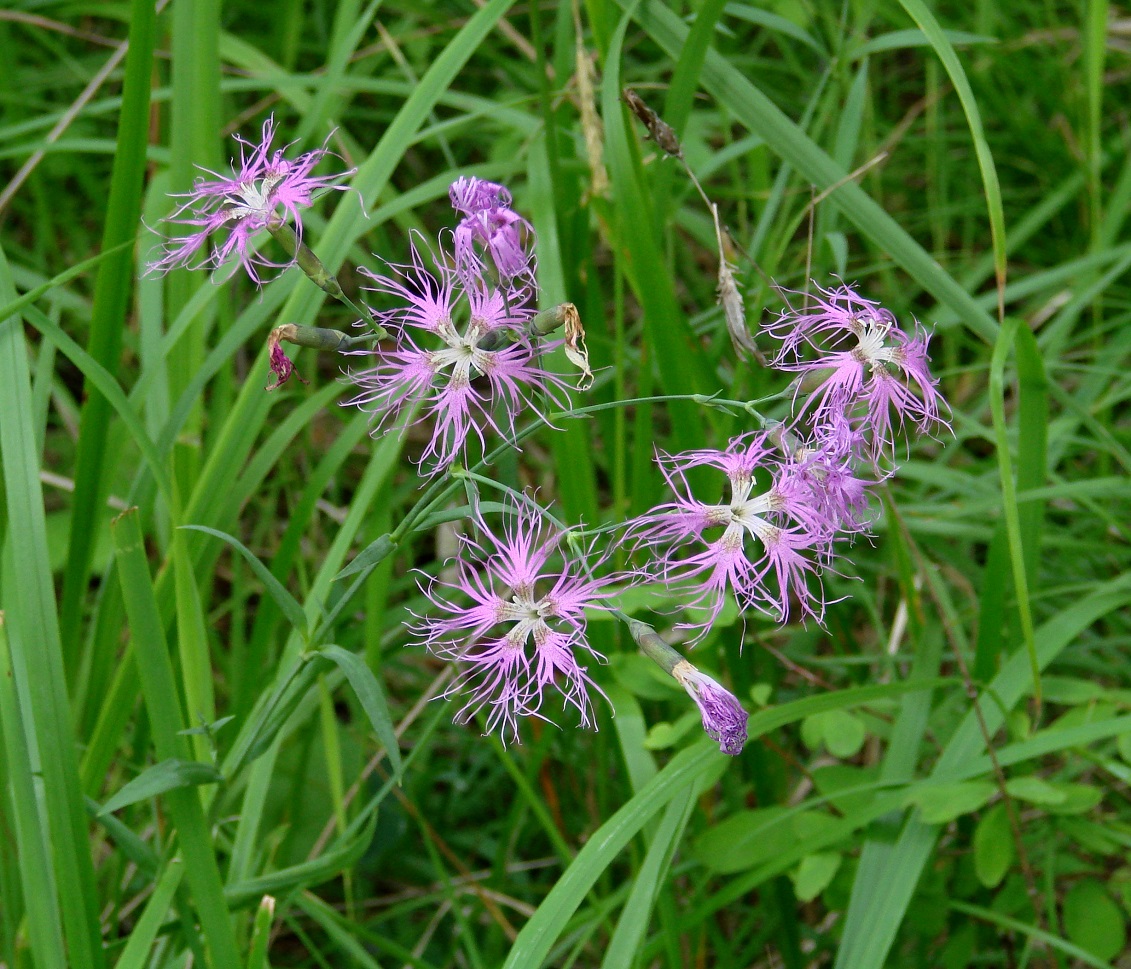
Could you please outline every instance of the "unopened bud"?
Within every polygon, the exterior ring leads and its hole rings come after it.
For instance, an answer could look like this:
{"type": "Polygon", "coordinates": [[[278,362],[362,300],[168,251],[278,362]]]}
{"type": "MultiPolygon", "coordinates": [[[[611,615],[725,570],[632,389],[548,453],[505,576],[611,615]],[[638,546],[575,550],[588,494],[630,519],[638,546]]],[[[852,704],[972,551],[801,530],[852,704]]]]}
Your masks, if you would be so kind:
{"type": "Polygon", "coordinates": [[[734,756],[741,753],[747,738],[747,714],[735,696],[706,674],[700,671],[671,647],[648,625],[637,620],[628,620],[630,633],[642,652],[675,678],[699,707],[704,731],[718,743],[722,752],[734,756]]]}
{"type": "Polygon", "coordinates": [[[672,675],[684,688],[699,707],[704,731],[720,745],[720,750],[724,753],[733,756],[740,754],[746,742],[748,715],[739,703],[736,697],[711,677],[697,669],[685,660],[672,670],[672,675]]]}

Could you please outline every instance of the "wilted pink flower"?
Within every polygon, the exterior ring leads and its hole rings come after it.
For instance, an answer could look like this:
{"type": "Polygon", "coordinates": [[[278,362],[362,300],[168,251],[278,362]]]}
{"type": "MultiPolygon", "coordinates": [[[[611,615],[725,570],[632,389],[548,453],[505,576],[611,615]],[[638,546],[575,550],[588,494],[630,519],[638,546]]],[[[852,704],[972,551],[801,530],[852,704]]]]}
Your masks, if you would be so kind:
{"type": "Polygon", "coordinates": [[[733,756],[740,754],[746,742],[748,731],[748,715],[735,696],[708,675],[699,670],[684,659],[672,669],[671,674],[683,687],[699,707],[704,731],[720,745],[721,752],[733,756]]]}
{"type": "Polygon", "coordinates": [[[227,231],[227,236],[202,259],[201,266],[216,269],[235,257],[254,282],[261,283],[256,266],[283,270],[293,264],[294,260],[278,263],[251,249],[252,237],[265,228],[292,223],[295,232],[301,239],[302,225],[300,210],[312,204],[314,191],[325,188],[343,190],[344,186],[331,184],[351,171],[322,177],[310,174],[319,162],[330,153],[324,146],[289,160],[283,157],[286,147],[271,151],[276,125],[270,116],[263,124],[261,142],[253,144],[236,135],[240,148],[240,166],[229,179],[215,173],[216,180],[198,179],[191,192],[179,196],[188,199],[165,221],[196,228],[191,233],[166,239],[164,256],[148,265],[147,273],[161,273],[190,264],[215,232],[227,231]]]}
{"type": "Polygon", "coordinates": [[[699,450],[659,458],[660,467],[676,499],[660,506],[629,524],[638,546],[651,548],[657,556],[646,571],[688,593],[687,605],[707,607],[708,617],[701,623],[683,626],[706,633],[722,609],[729,588],[742,609],[758,609],[784,622],[794,601],[803,614],[820,619],[825,605],[821,593],[810,590],[806,578],[817,573],[816,556],[827,556],[838,529],[833,515],[815,502],[810,488],[798,484],[790,462],[776,452],[766,431],[734,437],[725,451],[699,450]],[[730,494],[724,503],[703,502],[692,494],[686,475],[689,469],[703,466],[716,468],[726,476],[730,494]],[[758,488],[757,473],[767,482],[758,488]]]}
{"type": "Polygon", "coordinates": [[[463,694],[467,700],[455,719],[462,723],[485,710],[487,731],[498,729],[502,738],[518,741],[518,718],[526,715],[548,719],[541,711],[546,690],[557,690],[565,706],[577,708],[582,727],[594,726],[590,687],[603,695],[579,661],[579,655],[604,660],[587,642],[585,609],[607,609],[615,577],[593,578],[591,564],[572,558],[560,548],[565,534],[547,522],[541,509],[510,500],[506,508],[501,534],[496,534],[478,512],[473,520],[481,538],[462,538],[464,548],[454,563],[459,577],[453,582],[433,578],[423,590],[435,613],[420,618],[412,628],[420,643],[441,657],[458,662],[461,671],[446,695],[463,694]]]}
{"type": "MultiPolygon", "coordinates": [[[[376,362],[372,368],[350,375],[361,392],[349,402],[372,410],[380,427],[417,401],[426,404],[419,420],[433,418],[435,425],[431,441],[421,457],[421,464],[434,459],[437,472],[447,466],[462,452],[469,434],[474,434],[483,446],[486,426],[500,433],[513,430],[515,419],[524,407],[535,407],[534,395],[545,394],[553,400],[558,389],[566,386],[560,378],[542,368],[525,328],[535,311],[515,304],[471,270],[451,267],[442,249],[432,260],[435,271],[427,267],[415,243],[411,247],[411,265],[389,267],[390,275],[369,274],[375,283],[373,291],[394,296],[405,305],[375,314],[396,340],[396,346],[372,350],[376,362]]],[[[559,344],[546,343],[544,351],[559,344]]]]}
{"type": "Polygon", "coordinates": [[[891,312],[862,297],[850,286],[843,285],[833,289],[819,289],[812,308],[802,313],[790,309],[766,329],[784,343],[773,364],[786,371],[820,374],[820,382],[802,408],[815,424],[835,423],[847,416],[852,422],[860,422],[869,443],[868,450],[873,460],[894,445],[893,415],[898,427],[909,421],[923,434],[948,425],[939,412],[946,406],[928,369],[928,332],[916,322],[913,335],[900,328],[891,312]],[[817,359],[803,360],[800,356],[806,344],[818,353],[817,359]]]}
{"type": "Polygon", "coordinates": [[[270,347],[269,365],[274,377],[272,382],[264,389],[271,391],[276,389],[285,383],[294,375],[301,383],[308,383],[296,370],[293,363],[282,349],[280,345],[276,343],[270,347]]]}
{"type": "Polygon", "coordinates": [[[501,185],[478,178],[463,176],[451,185],[449,194],[453,206],[463,217],[454,234],[456,259],[461,267],[482,267],[482,261],[475,244],[483,246],[490,255],[501,281],[509,286],[512,280],[521,279],[532,283],[534,274],[534,234],[530,223],[512,210],[510,193],[501,185]]]}

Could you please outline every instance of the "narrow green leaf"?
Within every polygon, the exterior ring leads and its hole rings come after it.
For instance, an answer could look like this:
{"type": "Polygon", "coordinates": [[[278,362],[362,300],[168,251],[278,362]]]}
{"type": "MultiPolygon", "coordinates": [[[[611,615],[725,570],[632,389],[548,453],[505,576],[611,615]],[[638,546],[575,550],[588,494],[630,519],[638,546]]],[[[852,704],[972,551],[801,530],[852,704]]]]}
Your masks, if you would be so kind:
{"type": "Polygon", "coordinates": [[[322,647],[319,653],[337,664],[342,670],[358,698],[378,738],[384,747],[392,765],[394,776],[399,779],[403,771],[403,763],[384,691],[373,672],[361,657],[336,645],[322,647]]]}
{"type": "Polygon", "coordinates": [[[275,910],[275,898],[270,895],[264,895],[256,914],[247,963],[247,969],[269,969],[267,956],[275,910]]]}
{"type": "Polygon", "coordinates": [[[749,739],[754,739],[782,726],[792,723],[814,714],[866,705],[881,699],[894,697],[909,693],[932,690],[939,687],[953,684],[955,680],[946,678],[911,680],[900,683],[886,684],[852,688],[813,696],[760,710],[751,716],[748,725],[749,739]]]}
{"type": "MultiPolygon", "coordinates": [[[[1017,487],[1019,495],[1042,488],[1047,482],[1047,462],[1049,415],[1047,380],[1042,352],[1032,331],[1027,327],[1018,327],[1016,334],[1015,348],[1018,388],[1018,424],[1017,487]]],[[[1034,595],[1038,588],[1042,525],[1044,516],[1044,500],[1030,500],[1020,503],[1018,513],[1021,539],[1030,595],[1034,595]]]]}
{"type": "MultiPolygon", "coordinates": [[[[67,966],[62,923],[52,865],[47,850],[48,840],[37,804],[36,773],[33,769],[13,674],[5,616],[0,610],[0,736],[3,742],[3,775],[10,801],[13,829],[7,835],[12,839],[19,870],[24,919],[27,925],[27,934],[38,964],[46,969],[63,969],[67,966]]],[[[18,910],[16,897],[6,901],[14,915],[18,910]]]]}
{"type": "Polygon", "coordinates": [[[197,761],[185,761],[177,759],[170,759],[158,763],[147,769],[125,785],[102,805],[100,813],[111,813],[131,804],[154,797],[165,792],[181,788],[222,782],[223,776],[213,765],[197,761]]]}
{"type": "Polygon", "coordinates": [[[1008,317],[999,331],[992,354],[989,379],[990,406],[992,415],[1011,565],[1024,645],[1030,664],[1036,704],[1039,710],[1041,704],[1040,673],[1034,632],[1019,508],[1016,495],[1017,487],[1015,482],[1005,412],[1004,385],[1004,372],[1006,359],[1014,342],[1018,321],[1008,317]]]}
{"type": "Polygon", "coordinates": [[[374,811],[363,825],[357,825],[355,830],[347,834],[328,851],[311,860],[259,876],[230,884],[224,890],[229,906],[240,907],[261,898],[266,894],[285,895],[301,889],[321,884],[353,866],[369,846],[373,838],[377,817],[374,811]]]}
{"type": "Polygon", "coordinates": [[[235,537],[216,529],[201,525],[186,524],[179,527],[183,529],[198,531],[220,539],[238,551],[247,561],[255,574],[264,585],[265,589],[280,608],[293,627],[305,638],[308,631],[307,619],[303,608],[270,571],[265,564],[235,537]]]}
{"type": "MultiPolygon", "coordinates": [[[[39,750],[42,806],[69,957],[72,964],[99,969],[105,964],[87,822],[79,781],[76,748],[56,602],[56,592],[50,566],[39,453],[36,438],[27,345],[19,316],[0,321],[0,452],[7,512],[6,561],[2,574],[9,652],[16,682],[28,683],[26,729],[36,735],[28,740],[28,749],[39,750]]],[[[11,302],[15,295],[7,259],[0,249],[0,302],[11,302]]]]}
{"type": "MultiPolygon", "coordinates": [[[[106,369],[112,378],[117,371],[133,278],[132,252],[119,246],[135,238],[139,225],[149,129],[150,95],[156,27],[156,7],[150,0],[132,0],[130,12],[129,43],[101,250],[115,250],[112,256],[99,264],[90,319],[89,352],[94,361],[106,369]]],[[[78,438],[68,562],[64,577],[60,620],[63,642],[77,646],[95,532],[90,523],[97,521],[108,481],[102,472],[112,408],[93,381],[88,379],[78,438]]]]}
{"type": "Polygon", "coordinates": [[[178,859],[173,859],[164,870],[145,906],[141,916],[131,930],[126,944],[113,969],[142,969],[149,964],[150,952],[160,930],[165,923],[168,912],[184,874],[184,864],[178,859]]]}
{"type": "MultiPolygon", "coordinates": [[[[620,53],[631,14],[626,12],[614,34],[607,57],[601,93],[610,174],[616,196],[616,242],[623,252],[625,272],[641,304],[649,359],[654,361],[664,393],[676,394],[708,391],[705,375],[708,369],[702,353],[693,343],[691,331],[677,299],[672,275],[661,247],[660,205],[651,196],[633,133],[626,121],[628,113],[621,101],[620,53]]],[[[667,403],[675,447],[688,450],[702,443],[703,412],[692,403],[680,400],[667,403]]],[[[647,448],[650,453],[654,442],[647,441],[647,448]]]]}
{"type": "MultiPolygon", "coordinates": [[[[179,732],[185,728],[183,712],[147,559],[136,508],[119,515],[113,526],[119,577],[134,645],[134,652],[157,757],[163,760],[190,760],[190,740],[179,732]]],[[[212,957],[218,964],[236,966],[239,962],[235,937],[224,895],[210,828],[204,815],[197,790],[175,786],[166,792],[170,812],[186,867],[186,875],[212,957]]]]}
{"type": "Polygon", "coordinates": [[[602,960],[600,969],[632,969],[636,964],[640,943],[647,929],[654,904],[695,804],[695,788],[688,785],[681,794],[670,802],[651,840],[648,851],[633,880],[632,889],[602,960]]]}
{"type": "Polygon", "coordinates": [[[996,170],[983,127],[976,99],[953,45],[928,7],[920,0],[900,0],[901,4],[923,32],[938,55],[959,97],[971,134],[980,171],[988,210],[994,260],[1000,300],[1006,283],[1006,238],[1000,186],[996,170]]]}
{"type": "MultiPolygon", "coordinates": [[[[615,712],[613,723],[633,793],[638,791],[658,773],[658,767],[647,743],[644,714],[634,695],[619,682],[608,687],[607,694],[615,712]]],[[[651,661],[646,661],[654,669],[658,669],[651,661]]]]}
{"type": "Polygon", "coordinates": [[[354,557],[350,564],[338,572],[333,579],[337,581],[376,566],[397,548],[389,533],[380,536],[354,557]]]}
{"type": "MultiPolygon", "coordinates": [[[[903,29],[887,32],[870,38],[859,46],[852,49],[850,57],[854,60],[876,53],[917,47],[932,46],[931,42],[921,29],[903,29]]],[[[992,45],[998,43],[995,37],[948,29],[941,32],[953,47],[981,45],[992,45]]]]}
{"type": "Polygon", "coordinates": [[[88,816],[103,827],[122,855],[129,861],[137,866],[139,870],[151,879],[156,879],[161,861],[152,846],[112,814],[103,813],[101,805],[91,797],[85,799],[88,816]]]}
{"type": "Polygon", "coordinates": [[[954,911],[980,919],[1003,930],[1018,933],[1048,946],[1095,969],[1116,969],[1110,963],[1097,958],[1089,951],[1052,933],[1037,928],[1032,924],[1000,914],[990,909],[953,900],[949,904],[954,911]]]}
{"type": "MultiPolygon", "coordinates": [[[[142,421],[111,372],[85,351],[63,331],[61,327],[34,306],[26,309],[27,321],[57,347],[83,374],[85,379],[101,396],[123,422],[141,453],[163,496],[172,504],[173,496],[165,464],[156,446],[149,436],[142,421]]],[[[73,509],[72,515],[79,514],[78,509],[73,509]]],[[[93,555],[93,544],[90,551],[93,555]]]]}

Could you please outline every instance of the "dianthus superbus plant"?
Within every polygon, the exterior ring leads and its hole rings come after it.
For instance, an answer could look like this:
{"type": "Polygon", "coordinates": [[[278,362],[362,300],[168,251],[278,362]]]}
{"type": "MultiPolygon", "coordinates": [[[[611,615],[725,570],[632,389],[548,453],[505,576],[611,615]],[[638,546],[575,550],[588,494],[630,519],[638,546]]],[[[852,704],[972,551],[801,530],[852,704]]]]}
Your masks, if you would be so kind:
{"type": "Polygon", "coordinates": [[[122,9],[39,7],[0,15],[5,158],[0,163],[0,838],[0,967],[566,966],[1005,967],[1123,964],[1131,890],[1122,834],[1128,823],[1127,510],[1126,142],[1119,16],[1100,2],[1070,12],[1020,3],[938,11],[916,0],[762,5],[637,3],[317,4],[132,0],[122,9]]]}

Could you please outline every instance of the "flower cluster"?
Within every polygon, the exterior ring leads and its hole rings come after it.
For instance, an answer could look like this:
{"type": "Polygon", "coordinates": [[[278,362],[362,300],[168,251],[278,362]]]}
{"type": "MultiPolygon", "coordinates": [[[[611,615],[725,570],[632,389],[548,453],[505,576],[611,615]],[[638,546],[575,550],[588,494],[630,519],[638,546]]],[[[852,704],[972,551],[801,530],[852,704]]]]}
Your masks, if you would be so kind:
{"type": "Polygon", "coordinates": [[[390,310],[373,311],[373,318],[389,331],[395,343],[372,351],[373,366],[351,375],[361,392],[349,402],[371,410],[379,428],[410,408],[421,407],[417,421],[431,420],[434,432],[418,463],[431,466],[430,474],[440,473],[462,454],[470,434],[485,448],[485,428],[513,436],[515,419],[526,409],[537,409],[539,397],[559,404],[564,381],[540,365],[541,354],[560,344],[554,340],[536,345],[529,331],[535,312],[533,229],[509,208],[510,196],[502,186],[476,178],[461,178],[450,187],[453,206],[463,217],[454,232],[454,258],[445,250],[443,235],[435,252],[413,241],[409,266],[388,265],[386,274],[366,273],[374,283],[369,290],[392,298],[398,304],[390,310]]]}
{"type": "MultiPolygon", "coordinates": [[[[871,488],[892,473],[897,434],[910,428],[923,435],[945,428],[944,405],[928,367],[928,334],[917,324],[905,331],[891,313],[846,285],[820,290],[801,312],[789,307],[765,332],[781,342],[772,365],[796,376],[792,416],[784,423],[770,422],[732,438],[725,448],[656,455],[672,498],[626,524],[626,550],[649,555],[630,575],[604,575],[611,544],[575,550],[571,534],[526,496],[507,499],[498,533],[476,507],[451,578],[428,578],[421,589],[431,608],[410,627],[417,643],[460,666],[448,693],[464,696],[459,721],[483,714],[488,729],[517,740],[519,717],[542,716],[546,695],[555,691],[586,727],[595,721],[590,689],[601,694],[585,663],[603,660],[587,638],[586,611],[617,613],[643,652],[677,680],[699,707],[705,732],[728,754],[739,753],[747,737],[746,716],[739,700],[669,647],[652,628],[615,610],[610,601],[624,586],[645,578],[665,583],[699,618],[683,625],[695,643],[705,637],[731,596],[744,612],[762,613],[777,622],[823,620],[826,603],[821,576],[835,567],[840,544],[869,530],[871,488]],[[713,473],[716,480],[706,499],[694,490],[713,473]]],[[[280,343],[368,356],[366,366],[349,375],[358,390],[350,402],[371,412],[376,430],[396,424],[428,423],[432,433],[418,460],[426,477],[443,473],[464,456],[471,438],[485,454],[489,433],[514,442],[522,414],[566,401],[564,380],[541,366],[541,355],[561,344],[587,383],[593,380],[578,311],[569,302],[538,314],[534,231],[501,184],[463,176],[449,186],[455,224],[431,244],[414,235],[408,262],[366,274],[375,306],[358,305],[303,241],[302,214],[320,190],[343,189],[338,176],[313,174],[329,153],[325,146],[290,159],[273,146],[275,122],[267,118],[258,144],[239,138],[239,162],[230,175],[199,180],[168,221],[193,230],[170,240],[147,272],[236,264],[259,285],[259,269],[298,265],[311,281],[362,317],[363,335],[282,322],[267,341],[275,388],[296,373],[280,343]],[[288,260],[274,263],[255,249],[256,236],[265,230],[278,240],[288,260]],[[543,339],[560,326],[565,339],[543,339]]],[[[732,337],[744,352],[758,355],[745,330],[744,306],[724,250],[718,207],[712,205],[720,251],[720,292],[732,337]]],[[[642,114],[660,141],[659,118],[642,114]]]]}
{"type": "MultiPolygon", "coordinates": [[[[907,336],[888,312],[844,287],[821,295],[816,311],[784,317],[771,328],[784,344],[776,359],[783,370],[819,377],[804,400],[798,386],[793,419],[735,436],[723,450],[703,449],[656,457],[673,498],[627,523],[630,549],[650,554],[633,578],[662,582],[699,614],[695,621],[680,624],[696,643],[710,630],[730,596],[744,612],[760,613],[781,624],[794,619],[822,621],[826,603],[821,576],[835,567],[839,544],[869,530],[871,489],[892,471],[882,466],[894,450],[894,430],[911,423],[924,434],[946,426],[939,414],[943,405],[926,365],[926,335],[907,336]],[[697,495],[692,486],[710,470],[718,477],[707,500],[697,495]],[[800,356],[806,346],[821,354],[811,363],[800,356]]],[[[517,738],[516,717],[539,712],[544,691],[555,680],[567,704],[579,709],[583,726],[592,719],[587,690],[593,683],[574,659],[574,650],[594,654],[584,637],[584,608],[607,608],[608,583],[587,578],[596,564],[544,574],[543,569],[559,538],[544,539],[539,515],[521,507],[510,511],[516,522],[500,540],[478,519],[485,546],[469,541],[458,561],[459,582],[446,588],[473,600],[462,608],[433,584],[425,591],[440,616],[420,622],[421,641],[439,654],[460,660],[463,671],[451,691],[468,693],[463,718],[487,709],[487,727],[517,738]],[[534,592],[538,575],[549,592],[534,592]],[[566,627],[555,635],[550,619],[566,627]]],[[[679,681],[699,706],[705,731],[731,755],[741,750],[746,736],[745,713],[733,695],[671,651],[651,628],[633,620],[629,623],[639,647],[679,681]]]]}
{"type": "Polygon", "coordinates": [[[783,342],[773,364],[784,370],[801,374],[794,395],[796,409],[791,422],[733,438],[725,449],[694,451],[656,457],[674,498],[628,523],[636,544],[654,553],[641,572],[678,590],[690,607],[704,607],[704,617],[683,627],[694,631],[696,641],[706,635],[731,594],[742,610],[758,611],[783,624],[792,617],[822,619],[825,603],[820,575],[834,565],[836,543],[868,531],[870,489],[891,472],[884,467],[894,449],[894,430],[911,423],[921,434],[947,427],[940,414],[943,404],[927,366],[927,335],[917,325],[913,336],[901,329],[892,314],[845,285],[833,290],[821,290],[813,310],[800,313],[788,309],[767,331],[783,342]],[[689,470],[710,466],[724,474],[729,490],[723,501],[704,501],[694,495],[687,479],[689,470]],[[819,354],[814,360],[801,358],[806,346],[819,354]],[[812,375],[817,383],[806,389],[803,379],[812,375]],[[798,402],[805,388],[810,396],[798,402]]]}
{"type": "Polygon", "coordinates": [[[253,236],[263,230],[277,228],[292,222],[297,237],[302,235],[301,209],[311,206],[315,192],[324,189],[346,190],[335,182],[353,171],[321,176],[312,174],[315,168],[330,153],[324,146],[289,160],[283,157],[288,146],[271,151],[276,128],[271,116],[264,123],[258,145],[236,136],[240,149],[240,165],[228,178],[213,172],[214,180],[198,179],[191,191],[182,196],[186,201],[165,221],[194,228],[194,232],[166,239],[163,257],[149,263],[146,273],[157,274],[192,265],[214,233],[226,231],[226,237],[202,258],[202,267],[217,269],[234,259],[257,285],[262,283],[256,267],[284,270],[296,262],[293,254],[286,262],[275,262],[252,248],[253,236]]]}
{"type": "Polygon", "coordinates": [[[721,612],[728,588],[734,592],[741,608],[767,611],[784,622],[793,600],[804,615],[821,616],[824,604],[805,581],[815,571],[816,559],[828,555],[836,530],[835,511],[822,507],[799,463],[778,454],[766,431],[735,437],[724,451],[700,450],[673,457],[662,454],[659,465],[676,500],[659,506],[632,523],[638,545],[659,552],[648,568],[666,583],[689,588],[688,606],[706,606],[706,618],[697,625],[702,636],[721,612]],[[697,467],[712,467],[724,474],[729,486],[729,499],[718,504],[701,501],[692,494],[686,474],[697,467]],[[687,556],[672,556],[672,549],[689,549],[687,556]],[[759,487],[758,472],[765,479],[759,487]]]}

